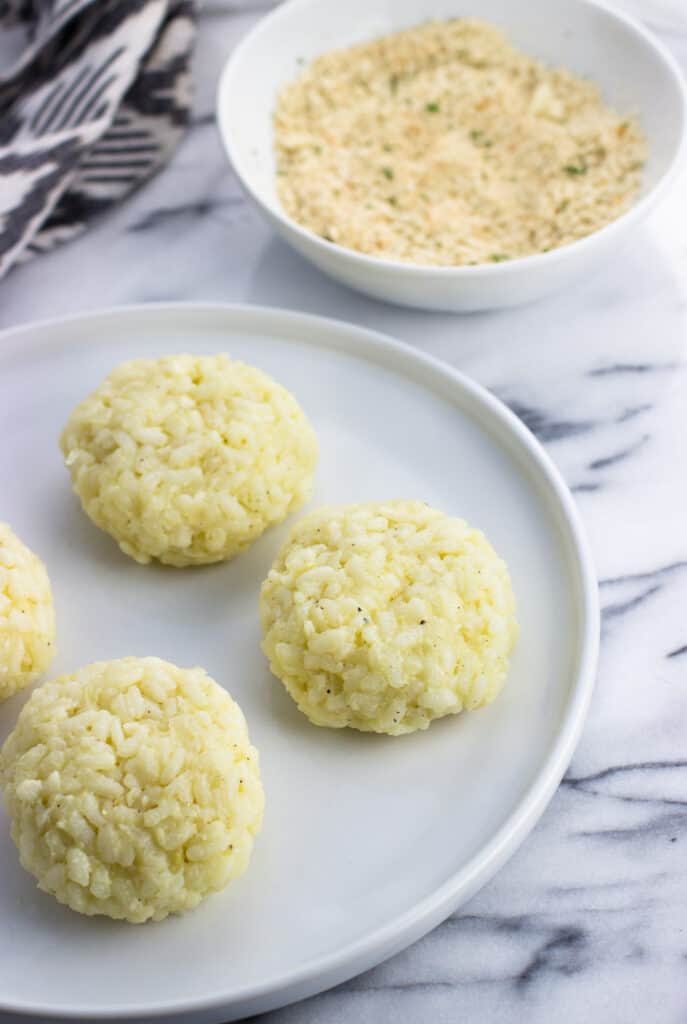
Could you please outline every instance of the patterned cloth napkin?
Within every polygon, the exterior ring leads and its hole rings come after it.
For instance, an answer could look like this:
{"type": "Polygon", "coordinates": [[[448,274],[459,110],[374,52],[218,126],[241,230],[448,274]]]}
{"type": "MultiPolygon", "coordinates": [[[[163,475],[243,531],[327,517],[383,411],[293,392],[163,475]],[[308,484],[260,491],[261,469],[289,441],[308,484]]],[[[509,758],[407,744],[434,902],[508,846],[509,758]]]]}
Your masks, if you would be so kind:
{"type": "Polygon", "coordinates": [[[195,0],[0,0],[0,32],[23,26],[29,42],[14,67],[0,72],[0,276],[16,263],[53,248],[82,231],[92,217],[116,203],[166,162],[182,135],[190,113],[189,57],[195,34],[195,0]]]}

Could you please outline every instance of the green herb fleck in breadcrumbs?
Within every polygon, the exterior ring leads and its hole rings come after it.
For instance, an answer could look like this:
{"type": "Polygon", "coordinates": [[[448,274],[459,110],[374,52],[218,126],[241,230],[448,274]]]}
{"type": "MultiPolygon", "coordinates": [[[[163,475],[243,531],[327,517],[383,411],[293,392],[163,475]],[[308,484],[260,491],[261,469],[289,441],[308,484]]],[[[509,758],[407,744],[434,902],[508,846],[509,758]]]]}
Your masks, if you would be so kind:
{"type": "Polygon", "coordinates": [[[581,175],[585,174],[588,170],[586,162],[582,157],[578,162],[565,165],[563,169],[568,174],[572,176],[581,175]]]}

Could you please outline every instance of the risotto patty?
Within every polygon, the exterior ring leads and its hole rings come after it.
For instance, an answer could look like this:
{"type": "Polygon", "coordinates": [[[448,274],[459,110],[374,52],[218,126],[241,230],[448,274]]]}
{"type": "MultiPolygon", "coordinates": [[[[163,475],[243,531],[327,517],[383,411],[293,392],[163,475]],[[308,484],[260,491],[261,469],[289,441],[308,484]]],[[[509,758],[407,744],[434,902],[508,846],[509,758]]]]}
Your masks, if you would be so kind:
{"type": "Polygon", "coordinates": [[[115,538],[125,553],[143,564],[153,559],[176,566],[216,562],[232,557],[309,498],[318,449],[316,436],[294,396],[261,371],[223,356],[178,355],[127,362],[116,368],[93,394],[75,408],[61,436],[61,448],[77,494],[89,518],[115,538]]]}
{"type": "Polygon", "coordinates": [[[479,530],[470,528],[463,520],[449,517],[417,500],[320,508],[296,524],[263,585],[260,602],[264,648],[274,674],[280,678],[299,707],[314,724],[337,728],[346,727],[395,735],[426,728],[433,719],[486,705],[498,695],[508,670],[508,659],[517,635],[515,602],[508,570],[479,530]]]}
{"type": "Polygon", "coordinates": [[[0,523],[0,700],[4,700],[33,682],[45,671],[55,655],[55,614],[49,577],[43,563],[16,535],[6,523],[0,523]]]}
{"type": "Polygon", "coordinates": [[[243,713],[231,697],[200,668],[185,670],[156,658],[125,658],[91,665],[42,685],[31,695],[0,755],[0,779],[22,865],[37,879],[39,887],[79,913],[98,914],[138,923],[191,909],[245,871],[262,818],[263,800],[257,753],[250,743],[243,713]]]}

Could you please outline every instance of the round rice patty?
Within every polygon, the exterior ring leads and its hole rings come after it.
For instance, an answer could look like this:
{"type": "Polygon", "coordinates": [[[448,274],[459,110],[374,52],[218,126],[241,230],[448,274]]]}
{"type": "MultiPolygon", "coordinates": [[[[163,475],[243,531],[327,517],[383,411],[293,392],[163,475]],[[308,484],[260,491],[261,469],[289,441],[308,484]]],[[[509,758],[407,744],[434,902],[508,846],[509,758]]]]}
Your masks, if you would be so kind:
{"type": "Polygon", "coordinates": [[[252,543],[268,527],[279,522],[309,497],[317,454],[317,438],[294,397],[260,370],[222,356],[175,355],[127,362],[116,368],[93,394],[75,408],[59,441],[76,491],[89,518],[116,539],[124,552],[143,564],[154,558],[174,566],[217,562],[231,557],[252,543]]]}
{"type": "Polygon", "coordinates": [[[55,654],[55,616],[50,581],[44,564],[29,548],[25,546],[6,523],[0,523],[0,701],[6,699],[33,682],[46,670],[55,654]]]}
{"type": "Polygon", "coordinates": [[[301,710],[314,724],[398,735],[427,727],[433,719],[491,702],[500,691],[508,669],[508,657],[517,636],[514,597],[507,568],[481,532],[416,500],[321,508],[296,524],[260,591],[263,646],[274,674],[280,678],[301,710]]]}
{"type": "Polygon", "coordinates": [[[40,686],[29,699],[0,755],[0,779],[22,865],[38,880],[39,887],[76,911],[138,923],[191,909],[246,870],[264,810],[257,751],[250,745],[245,720],[236,702],[200,668],[185,670],[156,658],[130,658],[93,664],[40,686]]]}

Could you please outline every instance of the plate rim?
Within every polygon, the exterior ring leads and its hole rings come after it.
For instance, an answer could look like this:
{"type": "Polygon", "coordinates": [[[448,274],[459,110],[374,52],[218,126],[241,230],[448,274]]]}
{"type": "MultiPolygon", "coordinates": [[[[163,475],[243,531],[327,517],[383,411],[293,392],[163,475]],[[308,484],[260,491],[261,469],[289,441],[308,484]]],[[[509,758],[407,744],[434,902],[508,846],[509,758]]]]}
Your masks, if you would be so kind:
{"type": "MultiPolygon", "coordinates": [[[[487,424],[499,426],[502,435],[512,435],[546,487],[546,497],[555,501],[560,526],[567,529],[568,560],[578,573],[578,590],[574,600],[580,620],[574,680],[567,706],[552,745],[529,786],[503,824],[463,867],[427,896],[371,932],[333,952],[311,959],[298,969],[227,993],[217,992],[195,999],[135,1003],[111,1009],[95,1006],[54,1007],[46,1003],[23,1001],[6,1002],[0,992],[0,1013],[65,1020],[129,1020],[204,1015],[215,1013],[227,1020],[280,1007],[315,994],[368,970],[429,932],[486,884],[527,837],[553,796],[570,761],[584,726],[595,682],[600,638],[600,617],[597,578],[589,543],[575,501],[557,466],[527,426],[493,393],[444,361],[380,331],[343,320],[276,307],[237,303],[179,301],[142,303],[103,308],[21,324],[0,330],[0,362],[21,350],[7,345],[29,334],[85,322],[112,319],[171,317],[224,316],[235,323],[243,319],[254,322],[256,327],[279,335],[285,324],[296,332],[303,329],[305,343],[370,359],[382,366],[389,366],[425,389],[437,391],[439,382],[449,391],[468,399],[469,408],[486,411],[487,424]]],[[[41,348],[55,344],[44,338],[41,348]]]]}

